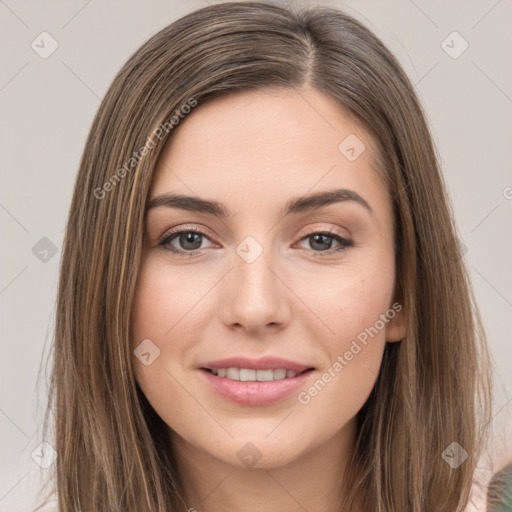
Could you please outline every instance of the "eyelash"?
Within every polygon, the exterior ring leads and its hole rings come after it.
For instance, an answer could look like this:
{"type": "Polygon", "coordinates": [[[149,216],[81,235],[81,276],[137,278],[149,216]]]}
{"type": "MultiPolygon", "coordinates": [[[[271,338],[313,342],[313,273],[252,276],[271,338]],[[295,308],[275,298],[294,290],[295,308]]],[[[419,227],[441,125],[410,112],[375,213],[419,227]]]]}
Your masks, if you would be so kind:
{"type": "MultiPolygon", "coordinates": [[[[313,251],[316,256],[323,257],[327,256],[347,250],[354,245],[353,241],[343,237],[334,231],[330,230],[325,230],[311,229],[299,240],[302,241],[315,234],[326,236],[340,242],[340,247],[334,250],[320,251],[313,251]]],[[[158,245],[163,247],[166,250],[180,257],[192,257],[202,249],[198,249],[191,251],[178,250],[169,245],[177,235],[184,233],[196,233],[210,239],[207,234],[202,231],[195,228],[182,229],[166,234],[160,239],[158,245]]]]}

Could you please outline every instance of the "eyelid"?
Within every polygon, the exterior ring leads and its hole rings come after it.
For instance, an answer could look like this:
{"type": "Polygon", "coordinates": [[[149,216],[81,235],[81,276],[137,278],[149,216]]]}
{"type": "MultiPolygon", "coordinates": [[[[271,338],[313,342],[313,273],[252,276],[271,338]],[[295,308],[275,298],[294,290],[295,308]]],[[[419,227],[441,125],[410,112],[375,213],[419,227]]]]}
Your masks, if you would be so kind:
{"type": "Polygon", "coordinates": [[[326,225],[322,226],[316,226],[307,228],[305,233],[300,237],[300,240],[309,235],[315,233],[328,233],[335,234],[344,239],[349,240],[350,237],[342,233],[339,229],[326,225]]]}

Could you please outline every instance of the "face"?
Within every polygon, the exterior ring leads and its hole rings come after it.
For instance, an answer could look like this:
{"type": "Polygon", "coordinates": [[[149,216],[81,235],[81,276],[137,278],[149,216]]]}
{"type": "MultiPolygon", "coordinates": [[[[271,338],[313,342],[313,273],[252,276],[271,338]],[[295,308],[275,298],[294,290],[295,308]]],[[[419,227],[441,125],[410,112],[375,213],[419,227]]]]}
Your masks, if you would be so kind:
{"type": "Polygon", "coordinates": [[[386,342],[400,341],[405,335],[404,312],[394,303],[395,265],[392,203],[380,176],[373,166],[374,144],[366,132],[333,100],[311,88],[299,94],[292,90],[244,92],[197,106],[178,126],[158,162],[151,188],[143,255],[132,313],[132,346],[136,379],[149,402],[169,427],[176,442],[238,468],[257,458],[258,467],[278,467],[320,448],[328,442],[352,435],[356,416],[375,384],[386,342]]]}

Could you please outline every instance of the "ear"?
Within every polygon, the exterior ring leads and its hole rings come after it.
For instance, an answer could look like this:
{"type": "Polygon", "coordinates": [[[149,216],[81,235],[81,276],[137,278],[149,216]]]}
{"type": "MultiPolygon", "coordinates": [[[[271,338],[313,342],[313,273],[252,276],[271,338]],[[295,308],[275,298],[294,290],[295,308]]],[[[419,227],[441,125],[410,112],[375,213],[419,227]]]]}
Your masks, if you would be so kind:
{"type": "Polygon", "coordinates": [[[395,342],[400,341],[405,338],[407,330],[407,316],[403,306],[396,301],[390,309],[390,310],[395,312],[394,316],[388,315],[390,319],[386,325],[385,332],[385,338],[387,342],[395,342]]]}

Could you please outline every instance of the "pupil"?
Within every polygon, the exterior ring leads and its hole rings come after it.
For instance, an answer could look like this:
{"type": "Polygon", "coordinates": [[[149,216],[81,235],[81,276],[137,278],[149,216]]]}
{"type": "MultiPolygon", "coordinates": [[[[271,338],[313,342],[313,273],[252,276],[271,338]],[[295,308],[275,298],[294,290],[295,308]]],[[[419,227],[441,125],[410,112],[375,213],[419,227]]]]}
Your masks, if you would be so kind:
{"type": "Polygon", "coordinates": [[[201,235],[196,233],[185,233],[187,234],[182,234],[180,237],[180,243],[183,247],[184,248],[188,249],[193,250],[200,248],[201,244],[201,235]],[[187,244],[191,243],[192,247],[187,245],[187,244]],[[194,243],[194,237],[196,237],[195,244],[194,243]]]}
{"type": "Polygon", "coordinates": [[[317,239],[320,239],[320,246],[317,245],[316,249],[328,249],[331,247],[332,243],[332,238],[326,235],[318,234],[312,236],[313,240],[312,248],[316,248],[314,247],[317,243],[317,239]],[[329,242],[325,242],[326,239],[330,241],[330,244],[329,242]],[[324,245],[322,248],[322,241],[323,240],[324,245]],[[327,247],[324,247],[326,243],[327,247]]]}

